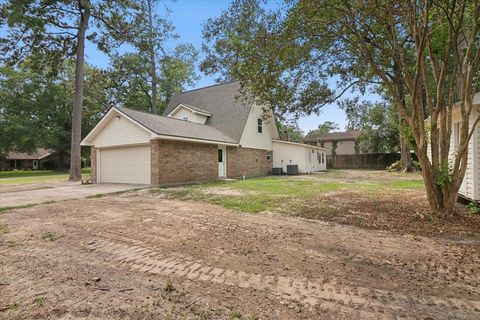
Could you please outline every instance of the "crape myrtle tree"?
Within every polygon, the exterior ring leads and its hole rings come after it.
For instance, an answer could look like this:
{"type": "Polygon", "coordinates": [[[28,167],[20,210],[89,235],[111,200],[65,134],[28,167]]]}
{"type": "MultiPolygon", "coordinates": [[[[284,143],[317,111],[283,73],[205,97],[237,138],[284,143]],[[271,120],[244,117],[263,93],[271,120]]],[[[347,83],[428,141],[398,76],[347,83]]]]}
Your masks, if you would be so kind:
{"type": "Polygon", "coordinates": [[[28,53],[38,58],[37,64],[40,69],[46,64],[53,66],[58,65],[63,59],[71,57],[75,58],[74,99],[72,117],[70,159],[70,180],[81,180],[81,150],[80,146],[82,127],[82,112],[84,89],[85,41],[90,40],[96,43],[101,51],[108,52],[117,46],[131,35],[131,18],[138,7],[137,1],[129,0],[8,0],[0,6],[1,14],[1,22],[6,31],[6,37],[0,38],[0,49],[4,60],[12,65],[21,62],[28,53]]]}
{"type": "MultiPolygon", "coordinates": [[[[415,150],[422,167],[422,173],[428,199],[432,211],[446,215],[453,214],[458,191],[466,170],[468,154],[467,147],[478,119],[471,120],[474,93],[477,87],[480,52],[479,48],[480,2],[468,0],[439,1],[425,0],[411,1],[379,0],[304,0],[299,1],[287,1],[284,10],[267,13],[268,18],[262,18],[263,25],[255,27],[253,34],[238,32],[223,32],[220,26],[206,34],[205,41],[211,45],[214,58],[224,55],[222,42],[233,44],[238,54],[234,66],[234,76],[242,80],[244,86],[265,101],[272,101],[280,91],[291,97],[288,105],[278,105],[294,112],[307,112],[321,106],[321,102],[337,97],[345,90],[352,87],[361,91],[377,86],[386,91],[393,100],[404,123],[410,130],[415,142],[415,150]],[[449,160],[452,112],[456,107],[460,111],[462,124],[458,146],[449,160]],[[327,81],[332,75],[338,80],[334,91],[327,81]]],[[[242,3],[257,3],[252,0],[237,1],[239,3],[215,21],[219,22],[231,15],[238,17],[242,3]]],[[[205,30],[214,28],[215,23],[205,30]]]]}

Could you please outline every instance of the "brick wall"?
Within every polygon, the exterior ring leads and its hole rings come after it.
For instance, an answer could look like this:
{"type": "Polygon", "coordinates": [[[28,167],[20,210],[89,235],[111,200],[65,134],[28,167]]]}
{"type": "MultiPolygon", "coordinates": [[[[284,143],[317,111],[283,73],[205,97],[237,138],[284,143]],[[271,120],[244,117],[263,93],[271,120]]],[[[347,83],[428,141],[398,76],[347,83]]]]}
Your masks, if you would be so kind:
{"type": "Polygon", "coordinates": [[[151,141],[151,185],[157,185],[218,179],[218,146],[216,145],[156,139],[151,141]]]}
{"type": "Polygon", "coordinates": [[[271,174],[272,170],[272,152],[267,150],[233,147],[227,147],[227,176],[230,178],[236,178],[244,176],[242,175],[251,176],[258,176],[271,174]],[[267,155],[270,155],[270,160],[267,159],[267,155]]]}
{"type": "Polygon", "coordinates": [[[92,146],[91,149],[91,178],[93,183],[96,183],[97,181],[96,177],[97,165],[97,159],[96,148],[92,146]]]}

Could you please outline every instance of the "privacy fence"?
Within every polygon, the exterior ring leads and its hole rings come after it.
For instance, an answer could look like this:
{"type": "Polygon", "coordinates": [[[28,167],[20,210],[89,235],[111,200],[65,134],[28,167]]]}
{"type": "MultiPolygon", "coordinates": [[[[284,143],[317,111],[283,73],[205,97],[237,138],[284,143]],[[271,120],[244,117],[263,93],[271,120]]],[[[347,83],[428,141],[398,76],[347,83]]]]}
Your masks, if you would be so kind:
{"type": "Polygon", "coordinates": [[[376,154],[366,154],[344,155],[327,155],[327,169],[363,169],[382,170],[396,161],[400,159],[400,153],[380,153],[376,154]]]}

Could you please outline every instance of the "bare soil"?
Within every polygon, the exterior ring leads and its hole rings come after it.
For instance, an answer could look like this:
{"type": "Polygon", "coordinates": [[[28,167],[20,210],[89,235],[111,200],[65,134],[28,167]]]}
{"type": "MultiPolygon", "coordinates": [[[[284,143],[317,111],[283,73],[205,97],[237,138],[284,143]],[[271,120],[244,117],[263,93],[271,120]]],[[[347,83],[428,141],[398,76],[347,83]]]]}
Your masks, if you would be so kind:
{"type": "Polygon", "coordinates": [[[347,225],[353,225],[363,228],[388,231],[400,234],[459,239],[471,238],[473,240],[480,240],[480,214],[473,214],[463,205],[458,203],[454,214],[447,216],[432,213],[428,205],[427,199],[424,191],[404,191],[393,191],[386,193],[378,193],[371,195],[359,192],[346,191],[328,192],[298,204],[293,211],[283,212],[289,215],[334,222],[347,225]]]}
{"type": "Polygon", "coordinates": [[[155,198],[139,191],[99,198],[72,200],[9,211],[0,215],[0,317],[19,319],[324,319],[480,319],[480,243],[473,240],[464,241],[404,235],[274,214],[245,214],[208,204],[155,198]]]}

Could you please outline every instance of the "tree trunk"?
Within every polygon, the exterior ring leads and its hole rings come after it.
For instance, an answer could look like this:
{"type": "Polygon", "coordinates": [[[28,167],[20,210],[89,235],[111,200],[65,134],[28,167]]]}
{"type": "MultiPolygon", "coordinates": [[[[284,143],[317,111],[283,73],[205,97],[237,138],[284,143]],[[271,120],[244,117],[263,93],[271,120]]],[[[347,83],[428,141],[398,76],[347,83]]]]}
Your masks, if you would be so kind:
{"type": "Polygon", "coordinates": [[[85,36],[88,25],[90,14],[90,4],[88,0],[86,3],[81,2],[83,6],[81,13],[80,21],[77,36],[76,61],[75,70],[75,92],[72,119],[71,149],[70,156],[70,175],[69,180],[73,181],[77,181],[81,179],[81,145],[80,147],[81,137],[82,111],[84,82],[84,60],[85,36]]]}
{"type": "Polygon", "coordinates": [[[147,0],[148,7],[149,23],[149,52],[151,84],[151,103],[152,113],[156,114],[158,113],[157,100],[157,85],[156,66],[155,49],[153,36],[153,17],[152,4],[152,0],[147,0]]]}
{"type": "Polygon", "coordinates": [[[397,108],[397,112],[399,119],[399,140],[401,155],[402,171],[405,172],[411,172],[414,170],[413,163],[410,152],[409,147],[407,143],[406,138],[402,129],[404,125],[404,121],[402,117],[398,107],[397,108]]]}

